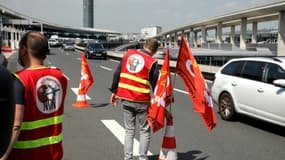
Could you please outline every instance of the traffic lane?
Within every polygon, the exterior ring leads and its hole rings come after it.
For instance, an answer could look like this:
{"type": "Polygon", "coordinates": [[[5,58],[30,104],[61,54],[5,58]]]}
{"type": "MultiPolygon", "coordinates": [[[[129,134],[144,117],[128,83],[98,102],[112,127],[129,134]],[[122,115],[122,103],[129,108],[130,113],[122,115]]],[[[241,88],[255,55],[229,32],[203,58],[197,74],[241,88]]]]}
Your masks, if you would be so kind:
{"type": "MultiPolygon", "coordinates": [[[[222,121],[216,113],[218,124],[212,133],[208,133],[198,114],[192,111],[193,107],[188,95],[177,92],[174,92],[175,96],[175,102],[172,106],[172,110],[174,117],[174,121],[177,143],[177,150],[179,153],[179,157],[192,157],[212,159],[269,159],[274,155],[275,158],[280,159],[284,157],[283,149],[285,143],[283,137],[267,131],[262,130],[251,125],[246,125],[242,122],[230,122],[222,121]]],[[[153,134],[150,150],[155,154],[159,153],[159,149],[160,149],[163,131],[161,130],[160,132],[153,134]]],[[[122,125],[121,113],[117,107],[114,112],[112,108],[110,112],[103,113],[104,117],[109,114],[112,113],[111,117],[115,117],[122,125]]],[[[111,79],[111,74],[105,71],[106,72],[102,72],[101,80],[97,82],[97,85],[101,86],[100,82],[106,83],[105,79],[111,79]],[[109,74],[109,76],[103,77],[104,73],[109,74]]],[[[103,87],[99,97],[96,97],[98,101],[100,98],[107,99],[109,92],[104,93],[105,89],[103,87]]],[[[114,147],[115,151],[121,153],[122,149],[122,145],[118,144],[118,148],[114,147]]],[[[176,80],[176,86],[182,86],[181,80],[176,80]]],[[[101,61],[100,63],[106,62],[105,66],[113,62],[108,61],[101,61]]],[[[97,111],[101,110],[105,111],[107,107],[102,107],[97,111]]],[[[96,62],[96,60],[92,60],[91,65],[96,62]]],[[[110,135],[112,139],[116,142],[116,139],[110,135]]],[[[95,90],[93,94],[97,94],[95,90]]],[[[103,131],[107,129],[103,127],[103,131]]],[[[96,82],[93,85],[96,86],[96,82]]],[[[98,154],[102,156],[102,153],[98,154]]],[[[103,86],[108,86],[104,84],[103,86]]]]}
{"type": "MultiPolygon", "coordinates": [[[[209,142],[215,141],[213,146],[221,146],[223,152],[217,152],[214,148],[213,155],[220,155],[221,157],[218,156],[217,159],[232,159],[232,157],[240,157],[238,153],[243,154],[247,157],[253,157],[260,155],[266,159],[273,155],[267,154],[276,149],[276,153],[282,153],[282,143],[272,148],[267,145],[268,143],[275,144],[271,141],[266,142],[267,136],[259,133],[268,133],[261,130],[256,130],[255,125],[251,126],[244,126],[244,122],[226,122],[220,119],[220,118],[216,111],[216,115],[218,120],[218,125],[213,132],[209,134],[206,129],[203,123],[198,114],[193,112],[193,105],[189,99],[188,95],[175,91],[175,102],[172,106],[172,110],[175,117],[186,117],[184,118],[175,118],[175,128],[179,127],[177,131],[177,140],[179,145],[181,143],[181,150],[178,144],[178,146],[177,150],[181,151],[185,150],[184,155],[182,152],[181,156],[186,155],[189,153],[200,153],[200,158],[207,157],[212,154],[203,154],[203,148],[209,148],[209,142]],[[190,125],[193,123],[193,128],[191,128],[190,133],[197,132],[193,135],[203,136],[199,139],[209,140],[205,141],[206,146],[201,145],[198,138],[191,139],[186,143],[188,135],[184,128],[190,125]],[[195,144],[199,144],[198,147],[202,149],[200,151],[195,149],[187,152],[187,148],[189,148],[189,144],[193,143],[194,140],[195,144]],[[245,146],[250,146],[256,149],[252,149],[252,154],[246,155],[248,151],[247,147],[243,147],[245,143],[245,146]],[[242,142],[232,150],[229,150],[229,147],[238,142],[242,142]],[[223,151],[231,152],[232,151],[232,156],[230,153],[227,158],[223,151]],[[261,150],[266,150],[263,152],[267,155],[257,154],[261,150]],[[264,139],[265,142],[260,142],[259,138],[264,139]],[[179,143],[179,139],[178,137],[182,137],[181,142],[179,143]],[[212,133],[217,133],[216,136],[209,136],[214,134],[212,133]],[[256,136],[256,134],[260,134],[260,137],[256,136]],[[215,138],[221,136],[224,138],[215,138]],[[183,102],[180,105],[179,102],[183,102]],[[227,142],[225,142],[225,137],[227,142]],[[232,138],[234,137],[238,139],[232,138]],[[191,124],[188,123],[192,122],[191,124]],[[250,142],[255,141],[257,142],[250,142]]],[[[174,87],[183,90],[183,84],[180,78],[176,77],[174,87]]],[[[161,139],[162,135],[160,133],[157,137],[156,133],[153,137],[152,144],[161,144],[161,139]]],[[[158,149],[157,145],[151,145],[151,149],[154,153],[158,153],[159,149],[158,149]]],[[[210,149],[204,153],[211,153],[210,149]]],[[[211,83],[207,85],[211,88],[211,83]]],[[[271,134],[269,131],[269,136],[271,134]]],[[[274,133],[272,135],[275,136],[274,133]]],[[[220,149],[217,150],[220,151],[220,149]]]]}
{"type": "MultiPolygon", "coordinates": [[[[117,119],[121,117],[121,115],[115,116],[121,112],[116,112],[116,109],[104,104],[108,103],[109,95],[106,89],[106,85],[101,88],[99,84],[104,84],[101,82],[107,78],[99,78],[104,77],[96,63],[89,63],[89,67],[93,69],[92,70],[95,82],[89,90],[88,95],[92,98],[89,102],[91,105],[91,107],[86,109],[81,109],[72,107],[72,103],[76,102],[76,97],[74,93],[69,89],[66,97],[65,104],[64,134],[64,155],[65,159],[122,159],[122,145],[108,130],[101,122],[102,119],[117,119]]],[[[77,59],[80,57],[79,54],[75,57],[71,56],[67,56],[64,54],[57,54],[50,58],[52,63],[61,68],[68,75],[70,79],[69,84],[69,88],[75,87],[79,87],[80,73],[80,67],[81,61],[77,59]]]]}
{"type": "MultiPolygon", "coordinates": [[[[276,153],[282,153],[282,150],[280,150],[284,145],[284,140],[275,147],[269,149],[267,144],[272,142],[259,142],[258,136],[256,137],[255,133],[259,134],[262,133],[259,138],[261,139],[267,139],[266,134],[270,136],[277,136],[278,140],[278,135],[282,135],[283,128],[278,126],[262,122],[257,120],[254,122],[251,118],[243,116],[240,117],[240,121],[232,122],[228,122],[221,120],[217,112],[217,108],[216,104],[215,107],[218,124],[217,128],[213,132],[220,129],[226,133],[221,132],[217,132],[217,137],[224,134],[226,135],[222,137],[227,137],[228,141],[224,144],[224,139],[222,138],[215,143],[221,143],[220,146],[224,146],[224,151],[230,149],[228,148],[237,142],[235,141],[242,142],[240,146],[243,146],[244,143],[246,146],[252,146],[253,150],[257,153],[256,155],[258,155],[259,150],[266,150],[270,152],[272,151],[276,151],[276,153]],[[267,128],[265,131],[263,126],[272,126],[267,128]],[[236,140],[231,136],[239,138],[236,140]],[[256,140],[256,142],[251,142],[252,140],[256,140]],[[263,123],[265,125],[259,125],[263,123]],[[251,124],[248,127],[247,124],[251,124]],[[242,134],[244,136],[238,136],[242,134]],[[250,142],[250,145],[246,144],[250,142]],[[258,128],[258,130],[255,129],[258,128]]],[[[174,92],[175,96],[175,102],[184,102],[180,104],[175,103],[172,105],[173,115],[175,112],[175,106],[180,107],[176,117],[182,117],[181,115],[188,113],[184,116],[188,118],[192,116],[196,118],[187,120],[183,119],[183,121],[175,120],[176,125],[176,121],[183,126],[189,125],[189,122],[195,122],[192,124],[200,124],[198,128],[193,129],[198,130],[197,134],[206,133],[204,136],[208,137],[208,134],[198,114],[193,112],[193,106],[189,99],[188,95],[186,95],[182,92],[177,92],[177,90],[174,92]],[[178,100],[183,96],[184,97],[182,100],[178,100]],[[188,105],[186,104],[188,100],[188,105]]],[[[248,151],[247,147],[242,147],[239,149],[234,149],[232,153],[234,155],[229,155],[228,159],[230,159],[234,156],[238,157],[240,156],[236,156],[237,153],[244,154],[245,156],[254,157],[254,154],[246,155],[248,151]]],[[[185,92],[185,88],[181,79],[177,77],[172,77],[174,84],[174,88],[185,92]]],[[[189,143],[185,143],[185,139],[183,139],[180,144],[187,146],[187,144],[191,144],[191,140],[189,143]]],[[[273,156],[264,151],[265,155],[261,157],[273,156]]],[[[203,153],[200,151],[195,150],[190,152],[191,153],[203,153]]],[[[212,84],[211,82],[207,83],[210,90],[212,84]]],[[[177,131],[184,131],[183,127],[177,131]]],[[[209,137],[209,142],[213,141],[209,137]]],[[[153,143],[162,143],[158,141],[153,143]]],[[[224,155],[224,153],[222,152],[219,154],[224,155]]],[[[226,156],[222,157],[226,159],[226,156]]],[[[183,137],[182,135],[178,137],[183,137]]],[[[155,150],[154,148],[150,150],[155,150]]],[[[187,151],[184,153],[189,153],[187,151]]],[[[238,144],[237,148],[239,148],[238,144]]],[[[156,151],[153,152],[157,153],[156,151]]]]}

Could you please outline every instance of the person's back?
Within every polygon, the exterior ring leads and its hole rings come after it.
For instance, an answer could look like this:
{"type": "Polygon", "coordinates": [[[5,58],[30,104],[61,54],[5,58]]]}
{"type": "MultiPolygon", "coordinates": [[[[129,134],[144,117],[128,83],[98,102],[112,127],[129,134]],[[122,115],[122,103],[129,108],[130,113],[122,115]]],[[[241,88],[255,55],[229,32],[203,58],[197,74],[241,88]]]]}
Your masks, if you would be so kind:
{"type": "Polygon", "coordinates": [[[112,86],[111,86],[110,90],[112,94],[110,98],[110,102],[113,106],[117,106],[116,100],[121,98],[121,104],[123,109],[124,115],[123,113],[125,128],[125,132],[124,153],[125,151],[124,159],[129,160],[133,159],[133,142],[135,134],[136,127],[136,123],[138,124],[140,136],[139,157],[140,160],[148,160],[147,153],[149,147],[151,135],[150,127],[146,119],[147,115],[147,111],[149,106],[151,93],[157,81],[158,75],[157,61],[152,57],[156,52],[159,45],[156,39],[148,39],[144,45],[144,50],[130,50],[126,52],[121,62],[114,73],[112,86]]]}
{"type": "Polygon", "coordinates": [[[9,72],[2,66],[0,64],[0,158],[5,153],[8,146],[9,145],[12,133],[12,129],[13,125],[15,108],[14,95],[14,90],[13,79],[9,72]]]}
{"type": "Polygon", "coordinates": [[[11,142],[8,149],[3,157],[4,160],[8,159],[19,160],[23,159],[36,160],[59,160],[63,157],[62,134],[62,128],[65,96],[67,87],[67,78],[61,71],[61,70],[54,67],[47,67],[44,65],[44,61],[49,50],[46,38],[40,32],[27,32],[22,38],[19,44],[18,61],[23,68],[23,69],[15,73],[15,78],[14,82],[15,88],[15,115],[13,127],[13,134],[11,142]]]}
{"type": "Polygon", "coordinates": [[[17,142],[16,142],[9,158],[15,159],[28,158],[34,160],[38,159],[45,160],[52,160],[62,159],[63,152],[62,143],[62,127],[64,108],[63,104],[66,93],[67,83],[67,79],[64,75],[59,69],[52,67],[38,67],[40,68],[26,69],[16,72],[16,77],[22,82],[25,87],[25,106],[24,117],[22,125],[23,126],[17,142]],[[34,144],[29,142],[32,140],[38,142],[34,144]],[[44,158],[41,153],[45,153],[44,158]]]}

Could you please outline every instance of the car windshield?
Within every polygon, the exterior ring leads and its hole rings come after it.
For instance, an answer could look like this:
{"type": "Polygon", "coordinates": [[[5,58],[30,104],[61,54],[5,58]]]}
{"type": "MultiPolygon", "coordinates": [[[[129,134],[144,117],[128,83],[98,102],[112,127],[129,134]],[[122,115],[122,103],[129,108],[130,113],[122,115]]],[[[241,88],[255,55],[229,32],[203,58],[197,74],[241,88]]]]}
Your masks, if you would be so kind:
{"type": "Polygon", "coordinates": [[[102,48],[103,50],[103,45],[98,43],[93,43],[88,45],[90,46],[88,47],[93,48],[102,48]]]}

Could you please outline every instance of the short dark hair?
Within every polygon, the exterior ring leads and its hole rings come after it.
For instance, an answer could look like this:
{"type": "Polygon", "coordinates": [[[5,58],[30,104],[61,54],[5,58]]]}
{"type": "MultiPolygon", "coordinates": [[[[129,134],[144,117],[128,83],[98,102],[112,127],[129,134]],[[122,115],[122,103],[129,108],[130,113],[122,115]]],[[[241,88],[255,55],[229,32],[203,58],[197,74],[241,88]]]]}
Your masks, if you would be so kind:
{"type": "Polygon", "coordinates": [[[32,56],[39,59],[43,59],[44,60],[49,51],[48,44],[48,42],[45,36],[39,32],[31,31],[26,33],[25,33],[21,40],[20,41],[19,46],[21,47],[25,46],[31,52],[32,56]]]}
{"type": "Polygon", "coordinates": [[[153,38],[149,39],[147,39],[144,45],[145,47],[149,49],[154,53],[156,52],[159,46],[159,41],[158,43],[157,39],[153,38]]]}

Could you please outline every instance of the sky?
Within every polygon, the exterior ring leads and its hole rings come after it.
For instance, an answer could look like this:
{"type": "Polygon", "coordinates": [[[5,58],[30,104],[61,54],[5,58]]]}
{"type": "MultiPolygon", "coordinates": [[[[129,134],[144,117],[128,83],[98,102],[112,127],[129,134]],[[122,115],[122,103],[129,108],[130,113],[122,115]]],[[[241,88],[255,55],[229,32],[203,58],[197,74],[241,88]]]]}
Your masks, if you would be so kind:
{"type": "MultiPolygon", "coordinates": [[[[150,26],[161,26],[163,31],[167,31],[188,24],[229,13],[261,5],[275,2],[281,0],[94,0],[94,28],[101,29],[105,29],[122,32],[139,33],[142,28],[150,26]]],[[[28,16],[46,21],[52,23],[74,27],[83,27],[83,0],[0,0],[1,5],[28,16]]]]}

